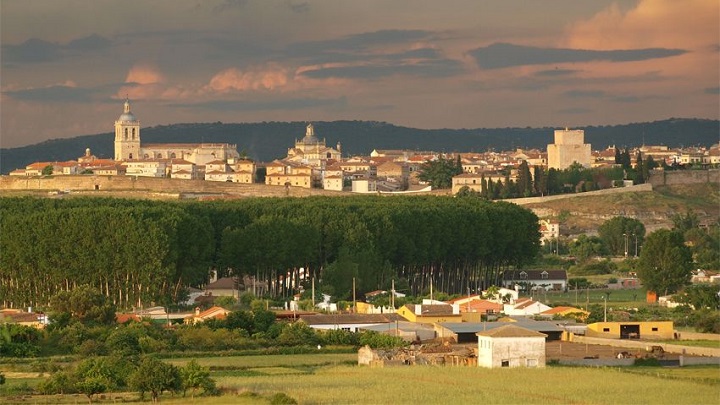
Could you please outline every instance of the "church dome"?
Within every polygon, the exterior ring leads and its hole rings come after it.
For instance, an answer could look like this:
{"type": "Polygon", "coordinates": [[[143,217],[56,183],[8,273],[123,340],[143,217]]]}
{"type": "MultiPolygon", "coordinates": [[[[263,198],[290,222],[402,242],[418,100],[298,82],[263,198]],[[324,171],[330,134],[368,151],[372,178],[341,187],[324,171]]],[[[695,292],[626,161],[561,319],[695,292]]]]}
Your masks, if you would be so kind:
{"type": "Polygon", "coordinates": [[[137,121],[137,119],[134,115],[130,110],[130,104],[128,99],[127,98],[124,104],[124,111],[118,119],[118,121],[124,122],[133,121],[137,121]]]}
{"type": "Polygon", "coordinates": [[[137,121],[137,120],[133,113],[129,112],[121,114],[121,115],[118,119],[118,121],[137,121]]]}
{"type": "Polygon", "coordinates": [[[314,128],[312,124],[308,124],[306,128],[306,134],[304,138],[302,139],[302,143],[308,145],[318,144],[320,142],[318,138],[314,135],[314,128]]]}

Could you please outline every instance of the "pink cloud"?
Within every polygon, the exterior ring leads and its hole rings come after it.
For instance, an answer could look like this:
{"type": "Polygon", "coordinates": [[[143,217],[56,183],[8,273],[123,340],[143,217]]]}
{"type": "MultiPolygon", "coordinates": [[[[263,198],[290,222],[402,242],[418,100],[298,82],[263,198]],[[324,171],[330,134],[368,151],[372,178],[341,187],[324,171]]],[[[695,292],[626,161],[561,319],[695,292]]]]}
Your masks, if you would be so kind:
{"type": "Polygon", "coordinates": [[[289,75],[287,69],[275,63],[269,63],[265,65],[251,67],[243,71],[236,68],[232,68],[226,69],[214,75],[207,86],[207,89],[216,92],[241,91],[256,90],[277,90],[285,87],[290,83],[292,79],[289,75]]]}
{"type": "Polygon", "coordinates": [[[581,49],[623,49],[657,47],[669,48],[698,49],[718,42],[718,16],[720,12],[720,3],[715,0],[641,0],[636,7],[623,13],[615,3],[588,20],[578,22],[569,26],[567,39],[563,46],[581,49]]]}
{"type": "Polygon", "coordinates": [[[130,69],[125,80],[125,83],[135,83],[143,85],[161,83],[165,81],[164,75],[160,71],[155,65],[144,63],[138,63],[130,69]]]}

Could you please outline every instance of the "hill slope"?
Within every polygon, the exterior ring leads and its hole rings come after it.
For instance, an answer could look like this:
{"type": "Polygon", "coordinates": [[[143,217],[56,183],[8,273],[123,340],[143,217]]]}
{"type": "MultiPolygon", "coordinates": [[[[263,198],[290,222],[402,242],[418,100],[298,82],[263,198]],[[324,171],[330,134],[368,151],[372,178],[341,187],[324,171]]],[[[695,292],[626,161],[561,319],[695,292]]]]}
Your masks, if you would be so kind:
{"type": "MultiPolygon", "coordinates": [[[[484,151],[488,149],[505,150],[521,147],[545,149],[548,143],[553,143],[553,128],[435,129],[431,130],[408,128],[380,122],[357,121],[314,122],[318,136],[327,140],[328,145],[342,144],[344,155],[368,154],[374,149],[405,149],[447,151],[484,151]]],[[[239,150],[244,150],[249,157],[263,161],[284,157],[296,139],[303,138],[306,122],[275,122],[226,124],[218,123],[181,124],[142,128],[142,140],[146,143],[172,143],[226,142],[236,144],[239,150]]],[[[643,144],[663,144],[673,147],[695,145],[709,146],[717,142],[720,131],[720,121],[697,119],[669,119],[661,121],[610,126],[590,126],[579,128],[585,130],[586,140],[596,149],[603,149],[609,145],[636,146],[643,144]]],[[[111,158],[113,154],[113,133],[106,133],[65,139],[56,139],[24,147],[0,149],[0,173],[5,174],[35,161],[62,161],[78,158],[88,146],[97,157],[111,158]]]]}
{"type": "Polygon", "coordinates": [[[602,223],[615,216],[624,216],[641,220],[648,231],[672,227],[671,217],[678,213],[684,214],[689,211],[696,213],[702,224],[716,223],[720,217],[720,190],[716,184],[708,183],[704,184],[690,184],[656,187],[650,192],[634,192],[594,196],[578,194],[573,198],[523,205],[527,208],[531,209],[540,217],[553,217],[561,220],[561,234],[575,235],[588,232],[594,234],[602,223]]]}

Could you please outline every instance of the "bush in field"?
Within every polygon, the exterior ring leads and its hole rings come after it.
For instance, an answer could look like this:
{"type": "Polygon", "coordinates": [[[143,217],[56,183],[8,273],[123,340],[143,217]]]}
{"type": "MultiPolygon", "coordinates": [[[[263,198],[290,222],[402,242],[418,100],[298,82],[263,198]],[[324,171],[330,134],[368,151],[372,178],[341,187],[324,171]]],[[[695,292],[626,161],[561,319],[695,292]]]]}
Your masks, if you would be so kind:
{"type": "Polygon", "coordinates": [[[150,392],[152,397],[152,402],[157,402],[160,395],[163,391],[168,391],[179,392],[182,387],[182,379],[179,371],[177,367],[154,358],[145,356],[142,360],[138,368],[130,377],[129,382],[129,386],[140,393],[142,399],[146,392],[150,392]]]}
{"type": "Polygon", "coordinates": [[[138,338],[138,342],[140,349],[143,354],[154,353],[162,352],[168,350],[168,345],[165,341],[159,340],[149,336],[142,336],[138,338]]]}
{"type": "Polygon", "coordinates": [[[693,324],[695,328],[698,332],[705,333],[720,333],[720,314],[718,311],[710,310],[704,309],[706,310],[695,311],[692,316],[693,316],[693,324]]]}
{"type": "Polygon", "coordinates": [[[359,340],[359,345],[362,346],[368,345],[372,348],[379,348],[388,349],[390,348],[406,346],[408,344],[402,338],[385,334],[381,334],[376,332],[370,331],[365,331],[360,333],[359,340]]]}
{"type": "Polygon", "coordinates": [[[271,326],[275,324],[276,318],[275,313],[262,308],[260,309],[253,309],[253,319],[254,333],[263,332],[267,332],[271,326]]]}
{"type": "Polygon", "coordinates": [[[618,269],[614,262],[607,260],[603,260],[601,261],[590,261],[586,263],[581,265],[571,266],[569,272],[575,275],[596,275],[609,274],[618,269]]]}
{"type": "Polygon", "coordinates": [[[244,335],[247,332],[233,331],[221,328],[213,330],[204,326],[194,326],[181,328],[176,331],[177,341],[174,347],[180,350],[205,350],[209,351],[216,350],[226,350],[233,349],[237,350],[244,349],[252,349],[258,346],[256,342],[244,335]]]}
{"type": "Polygon", "coordinates": [[[277,339],[277,341],[280,345],[289,346],[296,346],[309,345],[313,346],[317,344],[319,340],[314,329],[303,322],[297,322],[293,323],[289,323],[285,325],[277,339]]]}
{"type": "Polygon", "coordinates": [[[180,374],[182,381],[183,397],[188,389],[192,389],[191,397],[193,399],[198,389],[203,389],[203,393],[207,395],[216,395],[218,392],[215,382],[210,376],[209,372],[206,368],[201,367],[194,359],[184,367],[180,369],[180,374]]]}
{"type": "Polygon", "coordinates": [[[135,356],[140,354],[141,350],[139,342],[139,334],[137,330],[126,327],[117,327],[108,337],[106,344],[109,349],[113,354],[121,356],[135,356]]]}
{"type": "Polygon", "coordinates": [[[359,346],[359,334],[348,331],[339,329],[331,330],[319,332],[320,343],[324,345],[342,345],[359,346]]]}
{"type": "Polygon", "coordinates": [[[42,336],[41,332],[35,328],[27,326],[15,324],[2,324],[0,327],[0,355],[11,357],[34,357],[39,353],[40,349],[38,344],[42,336]]]}
{"type": "Polygon", "coordinates": [[[291,397],[284,393],[275,393],[270,399],[270,401],[271,405],[293,405],[298,403],[295,399],[291,397]]]}
{"type": "Polygon", "coordinates": [[[74,373],[66,371],[61,371],[53,374],[47,379],[41,382],[38,386],[38,391],[42,394],[46,395],[59,394],[69,394],[76,393],[75,383],[77,382],[74,373]]]}

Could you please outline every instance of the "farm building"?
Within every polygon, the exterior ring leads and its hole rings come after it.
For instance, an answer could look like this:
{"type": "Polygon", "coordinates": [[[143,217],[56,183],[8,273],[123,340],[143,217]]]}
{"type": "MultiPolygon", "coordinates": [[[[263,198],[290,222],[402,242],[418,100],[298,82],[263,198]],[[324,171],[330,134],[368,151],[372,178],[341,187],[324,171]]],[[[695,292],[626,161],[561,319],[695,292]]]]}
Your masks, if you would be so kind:
{"type": "Polygon", "coordinates": [[[587,326],[586,336],[591,337],[595,337],[621,339],[673,339],[674,335],[674,327],[672,321],[652,321],[648,322],[601,322],[590,324],[587,326]]]}
{"type": "Polygon", "coordinates": [[[388,324],[392,322],[393,324],[398,317],[393,314],[315,314],[313,315],[304,315],[300,317],[299,321],[305,323],[313,329],[334,330],[339,329],[357,333],[358,329],[374,325],[388,324]]]}
{"type": "Polygon", "coordinates": [[[546,336],[548,341],[553,340],[561,340],[563,329],[554,323],[547,321],[519,320],[519,321],[512,320],[508,322],[483,322],[473,323],[469,322],[457,323],[448,322],[435,324],[435,330],[438,337],[443,338],[449,338],[458,343],[474,343],[476,340],[476,333],[481,332],[490,331],[504,326],[511,325],[517,326],[532,331],[541,333],[546,336]]]}
{"type": "Polygon", "coordinates": [[[379,324],[358,328],[361,330],[367,330],[389,335],[401,337],[406,341],[412,342],[417,340],[424,341],[430,340],[436,338],[436,333],[431,325],[405,321],[403,320],[389,323],[379,324]]]}
{"type": "Polygon", "coordinates": [[[397,314],[411,322],[425,323],[448,322],[452,321],[461,322],[462,318],[458,304],[435,303],[427,304],[423,303],[422,305],[416,304],[407,304],[397,310],[397,314]]]}
{"type": "Polygon", "coordinates": [[[478,366],[487,368],[510,367],[545,367],[545,334],[511,324],[505,324],[504,326],[476,333],[478,341],[478,357],[477,362],[478,366]]]}

